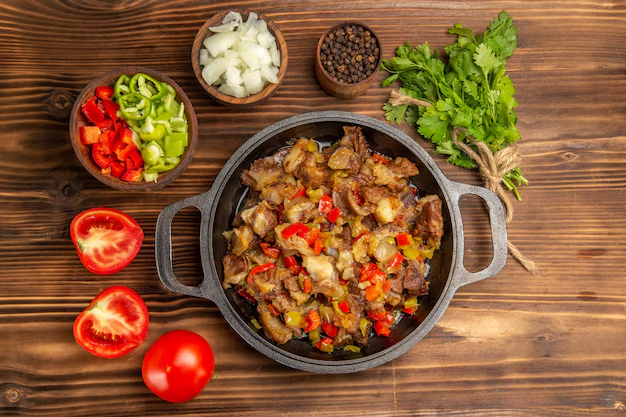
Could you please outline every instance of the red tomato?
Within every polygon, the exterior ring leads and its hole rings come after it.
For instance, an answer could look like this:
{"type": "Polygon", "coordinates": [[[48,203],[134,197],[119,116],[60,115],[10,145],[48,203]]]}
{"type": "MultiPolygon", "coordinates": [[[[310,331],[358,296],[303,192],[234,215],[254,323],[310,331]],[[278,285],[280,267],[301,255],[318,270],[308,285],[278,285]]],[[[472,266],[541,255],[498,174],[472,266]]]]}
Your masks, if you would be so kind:
{"type": "Polygon", "coordinates": [[[70,226],[70,232],[72,240],[78,252],[79,258],[87,269],[93,273],[103,275],[112,274],[121,270],[131,263],[139,251],[144,237],[143,231],[137,222],[129,216],[121,211],[109,208],[94,208],[82,212],[73,219],[70,226]]]}
{"type": "Polygon", "coordinates": [[[78,344],[93,355],[104,358],[116,358],[128,354],[143,342],[147,334],[149,321],[148,311],[145,302],[136,292],[126,286],[113,286],[102,291],[76,319],[73,328],[74,337],[78,344]]]}
{"type": "Polygon", "coordinates": [[[185,330],[176,330],[167,333],[160,337],[149,349],[144,357],[142,365],[142,374],[144,382],[151,391],[164,400],[175,403],[189,401],[200,393],[212,377],[214,370],[214,356],[210,345],[203,337],[191,331],[185,330]]]}

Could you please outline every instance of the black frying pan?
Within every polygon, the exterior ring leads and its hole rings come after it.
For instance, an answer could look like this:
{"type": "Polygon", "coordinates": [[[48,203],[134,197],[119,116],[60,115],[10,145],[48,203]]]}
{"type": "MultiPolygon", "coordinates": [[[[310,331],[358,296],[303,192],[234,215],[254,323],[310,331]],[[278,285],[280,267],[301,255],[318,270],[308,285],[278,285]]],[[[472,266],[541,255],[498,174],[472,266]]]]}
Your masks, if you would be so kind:
{"type": "Polygon", "coordinates": [[[456,290],[461,286],[493,276],[504,267],[507,257],[507,233],[503,207],[496,195],[484,188],[450,181],[446,178],[430,156],[411,138],[390,125],[369,117],[345,112],[328,111],[307,113],[282,120],[256,134],[240,147],[225,164],[209,191],[174,203],[164,208],[157,220],[155,246],[158,274],[165,287],[174,292],[208,299],[214,302],[233,329],[255,349],[278,362],[300,370],[323,373],[346,373],[359,371],[381,365],[406,352],[427,334],[443,314],[456,290]],[[329,354],[314,349],[308,340],[294,340],[279,346],[249,324],[255,313],[255,308],[231,289],[223,290],[221,285],[222,271],[221,259],[227,252],[227,244],[221,233],[229,228],[245,187],[241,184],[240,175],[255,159],[272,154],[293,138],[308,137],[323,141],[339,139],[343,134],[343,125],[360,126],[372,149],[391,157],[404,156],[416,164],[421,173],[412,180],[422,195],[437,194],[442,200],[445,225],[441,248],[431,260],[429,295],[424,297],[415,316],[405,316],[393,329],[389,337],[372,337],[370,344],[359,353],[340,351],[329,354]],[[201,211],[200,238],[200,250],[204,279],[197,287],[184,285],[175,278],[172,266],[171,223],[178,210],[193,206],[201,211]],[[486,202],[492,231],[493,258],[488,267],[478,272],[468,272],[463,265],[464,247],[463,228],[459,200],[465,194],[477,195],[486,202]]]}

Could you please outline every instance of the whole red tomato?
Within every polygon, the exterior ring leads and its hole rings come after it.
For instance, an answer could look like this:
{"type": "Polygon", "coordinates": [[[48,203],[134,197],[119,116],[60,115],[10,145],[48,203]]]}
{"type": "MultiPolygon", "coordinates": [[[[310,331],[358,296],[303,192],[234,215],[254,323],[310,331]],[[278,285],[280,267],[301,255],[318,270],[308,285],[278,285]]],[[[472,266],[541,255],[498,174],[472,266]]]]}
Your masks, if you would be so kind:
{"type": "Polygon", "coordinates": [[[149,349],[144,357],[142,365],[142,374],[144,382],[153,393],[167,401],[177,403],[189,401],[200,393],[212,377],[214,370],[214,356],[210,345],[203,337],[191,331],[185,330],[176,330],[167,333],[160,337],[149,349]]]}

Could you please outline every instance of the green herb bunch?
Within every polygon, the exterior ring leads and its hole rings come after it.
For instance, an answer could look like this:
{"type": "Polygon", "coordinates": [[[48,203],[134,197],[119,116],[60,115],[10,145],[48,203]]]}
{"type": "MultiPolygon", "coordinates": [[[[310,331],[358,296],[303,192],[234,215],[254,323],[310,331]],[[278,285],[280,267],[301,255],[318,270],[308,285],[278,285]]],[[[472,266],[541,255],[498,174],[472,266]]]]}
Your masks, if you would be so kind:
{"type": "MultiPolygon", "coordinates": [[[[397,80],[402,83],[399,93],[411,98],[427,102],[428,106],[412,104],[394,105],[388,102],[384,105],[386,120],[400,124],[405,120],[407,124],[417,126],[418,132],[436,145],[436,152],[448,156],[448,161],[458,166],[471,169],[476,167],[476,163],[453,143],[452,132],[456,129],[457,139],[471,145],[470,135],[475,141],[484,142],[494,154],[521,138],[516,126],[517,117],[514,109],[518,104],[514,98],[515,89],[512,81],[506,73],[506,59],[513,54],[517,46],[517,31],[512,18],[503,10],[489,25],[485,33],[477,34],[457,23],[447,32],[457,35],[457,42],[444,47],[448,58],[447,65],[440,59],[435,48],[432,54],[428,42],[413,48],[407,43],[397,48],[395,57],[390,60],[383,59],[381,67],[391,74],[382,84],[383,88],[397,80]]],[[[502,183],[521,200],[517,187],[528,183],[518,165],[503,176],[502,183]]]]}

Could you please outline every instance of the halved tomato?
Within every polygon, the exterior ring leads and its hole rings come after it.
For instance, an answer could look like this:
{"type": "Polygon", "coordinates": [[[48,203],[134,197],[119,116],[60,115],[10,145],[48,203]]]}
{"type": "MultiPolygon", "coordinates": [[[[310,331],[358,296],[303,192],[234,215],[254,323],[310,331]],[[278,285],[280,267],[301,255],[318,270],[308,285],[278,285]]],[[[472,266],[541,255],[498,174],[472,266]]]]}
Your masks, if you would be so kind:
{"type": "Polygon", "coordinates": [[[123,286],[113,286],[106,289],[96,296],[87,308],[76,318],[73,328],[74,337],[78,344],[93,355],[104,358],[116,358],[128,354],[142,343],[145,339],[148,331],[149,319],[147,307],[142,298],[131,288],[123,286]]]}
{"type": "Polygon", "coordinates": [[[121,270],[131,263],[138,253],[144,238],[143,230],[133,218],[121,211],[109,208],[93,208],[78,214],[71,223],[70,232],[72,240],[78,252],[79,257],[84,266],[93,273],[103,275],[112,274],[121,270]]]}

